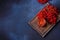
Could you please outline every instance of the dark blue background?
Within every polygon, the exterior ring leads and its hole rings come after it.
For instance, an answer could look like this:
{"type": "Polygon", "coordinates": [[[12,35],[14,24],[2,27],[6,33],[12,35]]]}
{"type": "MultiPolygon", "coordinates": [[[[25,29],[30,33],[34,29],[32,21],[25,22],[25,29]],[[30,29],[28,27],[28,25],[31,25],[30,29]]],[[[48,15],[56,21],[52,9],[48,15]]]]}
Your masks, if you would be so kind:
{"type": "MultiPolygon", "coordinates": [[[[42,38],[36,31],[31,28],[32,27],[28,25],[28,21],[29,21],[36,15],[38,11],[42,9],[46,4],[43,4],[43,5],[37,2],[37,0],[2,0],[4,1],[0,2],[0,39],[3,40],[1,39],[8,40],[60,40],[60,23],[57,23],[57,25],[44,37],[46,38],[42,38]]],[[[60,9],[60,0],[49,0],[49,4],[50,3],[55,6],[59,9],[60,9]]]]}

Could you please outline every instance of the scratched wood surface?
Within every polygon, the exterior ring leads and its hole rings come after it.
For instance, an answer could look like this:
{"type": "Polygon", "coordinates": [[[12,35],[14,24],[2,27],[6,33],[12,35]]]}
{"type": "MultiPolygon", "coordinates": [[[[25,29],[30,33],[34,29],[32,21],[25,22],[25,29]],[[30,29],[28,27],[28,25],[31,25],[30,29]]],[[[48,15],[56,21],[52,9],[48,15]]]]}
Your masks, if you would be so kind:
{"type": "MultiPolygon", "coordinates": [[[[39,27],[37,23],[37,19],[38,20],[36,16],[32,19],[32,20],[27,23],[35,30],[43,37],[53,28],[56,24],[49,24],[47,21],[47,25],[44,27],[39,27]]],[[[58,15],[57,19],[57,23],[60,19],[60,15],[58,15]]]]}

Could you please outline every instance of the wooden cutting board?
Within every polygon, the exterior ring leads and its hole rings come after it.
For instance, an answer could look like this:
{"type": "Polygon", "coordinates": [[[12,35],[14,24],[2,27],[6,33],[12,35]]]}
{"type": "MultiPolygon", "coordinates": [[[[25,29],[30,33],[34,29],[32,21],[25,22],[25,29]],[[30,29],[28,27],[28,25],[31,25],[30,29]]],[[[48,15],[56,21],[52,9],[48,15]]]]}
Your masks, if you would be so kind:
{"type": "MultiPolygon", "coordinates": [[[[53,28],[56,24],[49,24],[48,21],[46,27],[39,27],[37,23],[37,19],[38,20],[36,16],[32,19],[32,20],[27,23],[35,30],[43,37],[53,28]]],[[[60,19],[60,15],[58,15],[57,20],[58,23],[60,19]]]]}

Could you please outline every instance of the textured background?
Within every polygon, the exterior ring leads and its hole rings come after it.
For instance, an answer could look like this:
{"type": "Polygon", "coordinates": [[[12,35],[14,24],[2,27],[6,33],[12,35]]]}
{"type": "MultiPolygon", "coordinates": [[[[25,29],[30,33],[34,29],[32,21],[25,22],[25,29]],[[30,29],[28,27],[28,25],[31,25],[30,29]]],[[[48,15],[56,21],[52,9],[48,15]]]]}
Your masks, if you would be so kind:
{"type": "MultiPolygon", "coordinates": [[[[0,40],[60,40],[60,23],[56,23],[58,24],[49,32],[45,38],[42,38],[36,31],[31,28],[32,27],[28,25],[28,21],[29,21],[36,15],[38,11],[42,9],[46,4],[43,5],[37,2],[37,0],[1,0],[0,3],[0,40]]],[[[51,4],[56,6],[56,7],[60,9],[60,2],[59,4],[60,0],[49,0],[49,4],[50,2],[51,4]]]]}

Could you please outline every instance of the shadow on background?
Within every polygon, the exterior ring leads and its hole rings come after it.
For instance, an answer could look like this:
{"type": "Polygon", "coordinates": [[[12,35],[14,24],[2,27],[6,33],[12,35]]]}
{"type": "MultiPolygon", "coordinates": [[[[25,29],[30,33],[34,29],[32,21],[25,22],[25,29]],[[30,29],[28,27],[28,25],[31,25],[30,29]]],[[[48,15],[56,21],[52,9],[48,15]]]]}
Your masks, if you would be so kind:
{"type": "Polygon", "coordinates": [[[2,31],[0,31],[0,40],[9,40],[8,36],[7,36],[6,32],[2,31]]]}
{"type": "Polygon", "coordinates": [[[0,18],[3,17],[5,17],[11,14],[12,13],[6,13],[12,10],[11,9],[11,8],[14,3],[18,4],[20,1],[21,0],[0,0],[0,18]]]}

